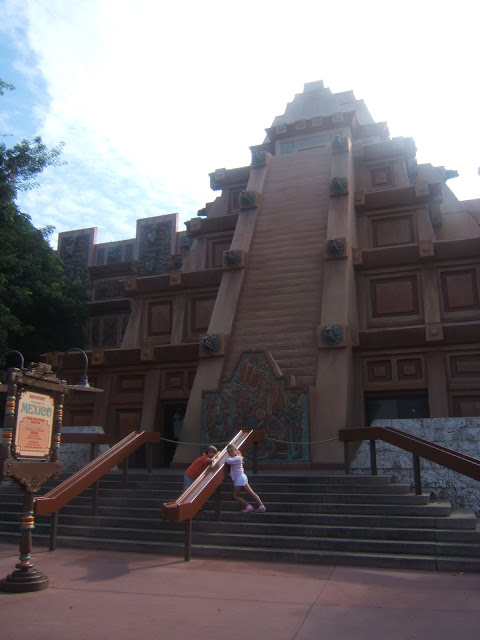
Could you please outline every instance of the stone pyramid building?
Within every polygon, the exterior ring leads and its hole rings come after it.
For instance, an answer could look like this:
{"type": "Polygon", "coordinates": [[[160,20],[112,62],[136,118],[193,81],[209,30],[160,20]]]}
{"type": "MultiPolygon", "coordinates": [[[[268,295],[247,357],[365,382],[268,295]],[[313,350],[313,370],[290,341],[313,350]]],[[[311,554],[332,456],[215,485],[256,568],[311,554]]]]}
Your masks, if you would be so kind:
{"type": "MultiPolygon", "coordinates": [[[[341,469],[344,463],[343,443],[338,442],[338,429],[366,425],[376,418],[403,418],[480,416],[480,200],[459,202],[445,182],[457,172],[416,162],[416,148],[412,138],[390,138],[386,122],[375,123],[363,101],[348,92],[334,94],[320,82],[309,83],[274,120],[263,143],[252,147],[251,166],[216,170],[209,176],[212,189],[220,195],[179,231],[177,214],[138,220],[136,238],[97,245],[95,228],[60,233],[58,250],[70,275],[90,275],[91,311],[87,333],[90,378],[103,394],[70,394],[65,409],[65,425],[100,425],[117,440],[136,428],[160,431],[164,440],[156,461],[158,465],[183,465],[198,453],[200,442],[224,443],[238,428],[265,428],[269,438],[261,453],[261,464],[274,467],[341,469]]],[[[64,367],[72,379],[82,364],[74,352],[65,359],[64,367]]],[[[47,358],[54,365],[60,354],[51,354],[47,358]]]]}

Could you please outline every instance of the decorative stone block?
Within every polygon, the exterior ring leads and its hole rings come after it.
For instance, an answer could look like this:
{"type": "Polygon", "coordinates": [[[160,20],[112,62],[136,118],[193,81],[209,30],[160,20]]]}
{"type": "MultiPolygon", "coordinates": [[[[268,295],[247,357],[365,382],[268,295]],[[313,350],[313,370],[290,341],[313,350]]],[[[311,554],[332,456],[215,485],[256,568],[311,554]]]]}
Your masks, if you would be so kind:
{"type": "Polygon", "coordinates": [[[426,325],[425,334],[425,338],[427,342],[439,341],[443,341],[443,327],[441,323],[432,323],[426,325]]]}
{"type": "Polygon", "coordinates": [[[208,334],[201,337],[200,340],[199,357],[207,357],[224,355],[225,343],[225,336],[221,334],[208,334]]]}
{"type": "Polygon", "coordinates": [[[151,362],[155,360],[155,356],[154,347],[143,347],[141,348],[140,359],[143,363],[144,362],[146,361],[151,362]]]}
{"type": "Polygon", "coordinates": [[[239,195],[239,207],[241,210],[255,208],[257,207],[260,199],[260,194],[255,191],[242,191],[239,195]]]}
{"type": "Polygon", "coordinates": [[[345,136],[335,136],[331,142],[331,149],[333,153],[341,153],[349,151],[349,138],[345,136]]]}
{"type": "Polygon", "coordinates": [[[196,220],[195,218],[190,221],[190,231],[193,232],[197,232],[201,230],[202,222],[202,220],[197,218],[196,220]]]}
{"type": "Polygon", "coordinates": [[[136,278],[128,278],[123,281],[123,289],[125,293],[129,293],[134,292],[137,290],[137,282],[136,278]]]}
{"type": "Polygon", "coordinates": [[[215,182],[216,181],[221,181],[225,180],[226,176],[226,169],[222,168],[223,169],[219,169],[215,170],[214,175],[215,182]]]}
{"type": "Polygon", "coordinates": [[[324,251],[324,255],[325,259],[331,259],[346,258],[348,254],[348,244],[346,238],[342,237],[343,238],[330,239],[325,242],[324,251]]]}
{"type": "Polygon", "coordinates": [[[344,347],[346,346],[347,328],[343,325],[333,324],[318,326],[318,348],[331,348],[344,347]]]}
{"type": "Polygon", "coordinates": [[[340,196],[348,194],[348,182],[347,177],[333,177],[330,182],[330,196],[340,196]]]}
{"type": "Polygon", "coordinates": [[[295,122],[295,129],[297,130],[301,130],[306,129],[306,120],[304,119],[302,119],[295,122]]]}
{"type": "Polygon", "coordinates": [[[179,271],[175,271],[170,273],[170,286],[173,287],[178,287],[182,285],[182,273],[179,271]]]}
{"type": "Polygon", "coordinates": [[[322,116],[316,116],[318,117],[313,117],[311,120],[312,127],[322,127],[324,122],[324,120],[322,116]]]}
{"type": "Polygon", "coordinates": [[[226,270],[230,270],[242,268],[244,267],[244,251],[240,250],[232,250],[230,249],[223,252],[223,268],[226,270]]]}
{"type": "Polygon", "coordinates": [[[257,168],[262,167],[266,165],[267,153],[266,151],[252,149],[251,152],[252,157],[251,162],[251,166],[257,168]]]}
{"type": "Polygon", "coordinates": [[[276,128],[277,134],[282,134],[286,133],[287,129],[287,125],[285,124],[279,124],[281,125],[277,125],[276,128]]]}
{"type": "Polygon", "coordinates": [[[420,241],[419,244],[419,258],[427,258],[434,257],[435,255],[435,250],[434,246],[433,241],[420,241]]]}
{"type": "Polygon", "coordinates": [[[91,365],[100,366],[100,365],[104,365],[105,361],[105,350],[102,348],[95,348],[92,350],[91,361],[91,365]]]}
{"type": "Polygon", "coordinates": [[[340,123],[344,121],[344,114],[341,112],[337,112],[339,113],[334,113],[332,116],[332,122],[335,123],[340,123]]]}

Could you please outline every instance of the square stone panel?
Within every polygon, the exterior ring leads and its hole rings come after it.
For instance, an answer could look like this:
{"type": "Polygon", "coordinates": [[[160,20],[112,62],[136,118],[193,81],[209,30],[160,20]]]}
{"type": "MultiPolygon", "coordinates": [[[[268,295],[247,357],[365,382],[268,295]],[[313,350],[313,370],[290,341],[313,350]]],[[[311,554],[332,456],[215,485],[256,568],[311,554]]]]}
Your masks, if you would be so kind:
{"type": "Polygon", "coordinates": [[[453,311],[470,310],[479,308],[479,302],[477,276],[475,269],[470,270],[446,272],[441,273],[442,290],[444,301],[444,309],[446,312],[453,311]]]}
{"type": "Polygon", "coordinates": [[[417,284],[417,280],[416,276],[406,276],[402,278],[388,278],[380,280],[371,280],[372,313],[373,317],[402,315],[411,315],[418,314],[419,308],[417,284]]]}
{"type": "Polygon", "coordinates": [[[392,217],[372,220],[372,228],[373,248],[404,244],[415,243],[415,238],[413,220],[413,216],[392,217]]]}
{"type": "Polygon", "coordinates": [[[165,387],[167,391],[171,390],[175,390],[182,389],[184,384],[184,371],[173,371],[171,372],[166,372],[165,379],[165,387]]]}
{"type": "Polygon", "coordinates": [[[159,336],[169,334],[171,333],[172,323],[172,300],[150,303],[148,307],[147,336],[159,336]]]}
{"type": "Polygon", "coordinates": [[[215,303],[216,298],[212,296],[205,297],[193,298],[191,302],[191,312],[190,325],[192,333],[196,334],[201,332],[204,333],[207,331],[208,327],[215,303]]]}
{"type": "Polygon", "coordinates": [[[476,378],[480,379],[480,354],[473,353],[466,355],[454,355],[449,357],[450,365],[451,378],[476,378]]]}
{"type": "Polygon", "coordinates": [[[452,402],[453,416],[458,417],[480,417],[480,394],[476,395],[452,396],[452,402]]]}
{"type": "Polygon", "coordinates": [[[367,361],[367,377],[368,381],[372,383],[387,382],[392,380],[392,368],[390,360],[383,360],[379,361],[376,360],[372,361],[367,361]]]}
{"type": "Polygon", "coordinates": [[[118,377],[117,381],[118,389],[118,393],[134,393],[143,392],[144,386],[144,375],[123,375],[118,377]]]}
{"type": "Polygon", "coordinates": [[[397,362],[397,370],[398,380],[419,380],[423,379],[422,362],[420,358],[412,358],[410,359],[399,359],[397,362]]]}

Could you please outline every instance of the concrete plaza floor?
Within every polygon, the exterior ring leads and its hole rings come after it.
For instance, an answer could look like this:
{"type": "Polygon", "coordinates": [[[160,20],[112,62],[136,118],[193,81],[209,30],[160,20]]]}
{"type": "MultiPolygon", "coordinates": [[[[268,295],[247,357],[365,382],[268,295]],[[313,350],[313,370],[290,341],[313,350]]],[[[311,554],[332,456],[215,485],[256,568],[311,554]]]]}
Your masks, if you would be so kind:
{"type": "MultiPolygon", "coordinates": [[[[480,628],[480,574],[357,568],[338,566],[299,565],[199,559],[184,562],[181,558],[157,555],[60,548],[54,552],[33,547],[32,561],[36,570],[49,577],[51,586],[43,591],[15,594],[0,592],[0,630],[2,640],[65,640],[167,640],[176,639],[269,640],[398,640],[451,640],[457,637],[476,637],[480,628]]],[[[18,545],[0,543],[0,579],[11,573],[18,561],[18,545]]]]}

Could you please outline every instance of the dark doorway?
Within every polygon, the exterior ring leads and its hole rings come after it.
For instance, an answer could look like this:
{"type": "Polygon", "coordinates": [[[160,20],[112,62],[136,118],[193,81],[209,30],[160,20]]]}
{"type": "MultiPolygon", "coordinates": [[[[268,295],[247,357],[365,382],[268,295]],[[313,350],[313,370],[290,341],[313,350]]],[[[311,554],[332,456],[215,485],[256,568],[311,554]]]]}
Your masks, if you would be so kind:
{"type": "Polygon", "coordinates": [[[163,431],[162,436],[166,439],[162,441],[161,454],[161,458],[160,462],[161,466],[169,466],[173,459],[178,441],[181,435],[181,430],[186,409],[186,403],[169,403],[164,405],[163,410],[163,431]]]}
{"type": "Polygon", "coordinates": [[[400,395],[366,395],[366,401],[367,423],[370,426],[374,420],[383,419],[414,419],[429,418],[429,411],[428,394],[422,394],[400,395]]]}

